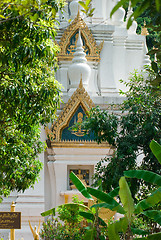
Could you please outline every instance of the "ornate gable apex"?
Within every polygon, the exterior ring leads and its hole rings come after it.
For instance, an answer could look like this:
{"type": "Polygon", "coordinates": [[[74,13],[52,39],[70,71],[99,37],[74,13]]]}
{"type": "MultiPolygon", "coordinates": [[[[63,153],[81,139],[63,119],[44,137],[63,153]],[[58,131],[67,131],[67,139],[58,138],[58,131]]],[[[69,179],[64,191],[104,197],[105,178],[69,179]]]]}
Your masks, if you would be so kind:
{"type": "Polygon", "coordinates": [[[53,142],[56,143],[60,143],[61,141],[61,130],[68,125],[69,122],[71,118],[75,112],[79,105],[80,105],[84,108],[85,112],[88,112],[91,108],[95,106],[93,102],[83,86],[82,81],[81,79],[79,86],[68,101],[57,120],[53,125],[51,129],[51,130],[48,128],[46,128],[47,135],[51,143],[53,142]]]}
{"type": "Polygon", "coordinates": [[[63,34],[60,40],[59,47],[60,45],[60,52],[58,55],[58,60],[61,61],[71,61],[73,57],[73,55],[71,52],[67,52],[67,49],[70,44],[70,42],[72,38],[80,28],[81,32],[81,34],[84,41],[84,43],[88,50],[87,60],[90,61],[94,61],[99,62],[100,60],[100,53],[102,49],[103,45],[103,42],[98,46],[91,32],[81,17],[79,11],[78,12],[77,16],[73,21],[68,27],[63,34]]]}

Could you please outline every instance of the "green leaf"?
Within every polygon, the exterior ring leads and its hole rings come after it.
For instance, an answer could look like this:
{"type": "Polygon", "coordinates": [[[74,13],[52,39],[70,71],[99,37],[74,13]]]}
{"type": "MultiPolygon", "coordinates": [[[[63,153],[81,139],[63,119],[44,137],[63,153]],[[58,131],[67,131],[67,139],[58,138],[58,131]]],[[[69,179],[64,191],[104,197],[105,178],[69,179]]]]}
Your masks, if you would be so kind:
{"type": "Polygon", "coordinates": [[[117,240],[121,240],[120,239],[119,235],[115,228],[115,224],[109,224],[108,229],[108,234],[109,240],[115,240],[113,239],[117,240]]]}
{"type": "Polygon", "coordinates": [[[157,185],[161,186],[161,176],[155,173],[149,171],[143,170],[131,170],[127,171],[124,171],[124,176],[127,177],[135,178],[139,179],[143,179],[143,180],[153,184],[157,184],[157,185]]]}
{"type": "Polygon", "coordinates": [[[151,64],[152,68],[156,74],[157,72],[158,74],[158,67],[157,63],[153,61],[151,64]]]}
{"type": "Polygon", "coordinates": [[[126,233],[128,226],[128,221],[126,217],[123,218],[122,217],[119,221],[115,221],[114,223],[108,225],[108,234],[109,240],[120,240],[119,234],[120,232],[125,233],[126,233]]]}
{"type": "Polygon", "coordinates": [[[93,229],[91,229],[87,230],[83,239],[86,240],[94,240],[95,238],[96,232],[95,228],[93,229]]]}
{"type": "Polygon", "coordinates": [[[150,148],[153,153],[157,159],[160,163],[161,165],[161,145],[154,140],[152,140],[150,144],[150,148]]]}
{"type": "Polygon", "coordinates": [[[142,211],[147,209],[153,206],[154,206],[161,201],[161,188],[159,188],[155,191],[149,196],[145,199],[139,202],[135,207],[135,213],[137,213],[137,214],[142,212],[142,211]]]}
{"type": "Polygon", "coordinates": [[[120,0],[114,7],[111,12],[110,15],[110,19],[114,13],[127,1],[125,0],[120,0]]]}
{"type": "Polygon", "coordinates": [[[94,200],[93,199],[89,193],[87,192],[87,188],[85,186],[77,176],[72,172],[71,172],[69,176],[72,181],[76,187],[82,194],[82,195],[88,199],[94,200]]]}
{"type": "Polygon", "coordinates": [[[159,12],[161,5],[161,4],[160,0],[155,0],[156,6],[157,11],[159,12]]]}
{"type": "Polygon", "coordinates": [[[93,221],[94,221],[95,217],[93,213],[85,212],[80,211],[79,214],[86,219],[93,221]]]}
{"type": "Polygon", "coordinates": [[[121,205],[113,199],[110,195],[98,190],[88,187],[87,186],[87,191],[92,195],[99,199],[100,200],[108,204],[108,208],[112,210],[112,211],[116,211],[122,214],[126,213],[125,212],[121,205]]]}
{"type": "Polygon", "coordinates": [[[46,217],[44,216],[53,215],[55,216],[55,208],[53,208],[51,209],[46,211],[42,213],[41,212],[41,216],[46,217]]]}
{"type": "Polygon", "coordinates": [[[112,198],[116,197],[119,193],[119,189],[121,188],[118,187],[116,188],[110,192],[108,193],[112,198]]]}
{"type": "Polygon", "coordinates": [[[66,208],[74,210],[75,209],[79,209],[77,208],[84,210],[89,210],[90,212],[90,209],[86,206],[84,204],[74,203],[68,203],[60,205],[57,207],[66,207],[66,208]]]}
{"type": "Polygon", "coordinates": [[[85,5],[86,3],[86,7],[87,5],[88,7],[91,2],[91,0],[86,0],[85,5]]]}
{"type": "Polygon", "coordinates": [[[150,232],[140,229],[131,227],[131,230],[133,234],[141,235],[144,236],[142,235],[146,235],[150,232]]]}
{"type": "Polygon", "coordinates": [[[83,1],[79,1],[79,4],[87,11],[88,10],[88,6],[86,6],[86,5],[83,1]]]}
{"type": "Polygon", "coordinates": [[[97,203],[99,204],[95,204],[90,207],[93,208],[105,208],[109,209],[113,208],[113,205],[111,205],[107,203],[97,203]]]}
{"type": "Polygon", "coordinates": [[[146,237],[140,238],[134,238],[134,240],[160,240],[161,238],[161,233],[156,233],[151,235],[150,235],[146,237]]]}
{"type": "Polygon", "coordinates": [[[157,210],[147,210],[149,211],[145,211],[141,213],[143,214],[149,218],[151,218],[152,219],[160,225],[161,225],[161,211],[157,210]]]}
{"type": "Polygon", "coordinates": [[[152,0],[148,1],[150,0],[148,0],[141,2],[141,3],[138,8],[137,7],[133,14],[135,20],[136,19],[145,11],[146,11],[146,10],[150,5],[150,1],[152,0]]]}
{"type": "Polygon", "coordinates": [[[99,239],[101,240],[105,240],[107,239],[103,236],[99,236],[99,239]]]}
{"type": "Polygon", "coordinates": [[[125,177],[121,177],[119,181],[120,190],[119,191],[119,195],[125,211],[129,221],[131,221],[132,214],[134,213],[134,201],[131,195],[131,192],[128,185],[126,180],[125,177]]]}
{"type": "MultiPolygon", "coordinates": [[[[95,219],[95,215],[92,213],[88,212],[84,212],[80,211],[79,214],[86,219],[91,220],[93,223],[95,219]]],[[[99,217],[98,218],[99,225],[106,227],[107,227],[107,225],[103,219],[99,217]]]]}
{"type": "Polygon", "coordinates": [[[0,18],[6,19],[4,18],[6,17],[0,14],[0,18]]]}
{"type": "Polygon", "coordinates": [[[91,9],[88,15],[88,16],[92,17],[93,15],[93,13],[95,9],[94,7],[93,9],[91,9]]]}
{"type": "Polygon", "coordinates": [[[103,219],[99,217],[98,216],[98,221],[101,226],[107,227],[107,225],[103,219]]]}
{"type": "MultiPolygon", "coordinates": [[[[68,204],[64,204],[57,206],[60,207],[66,207],[66,208],[74,210],[75,209],[79,209],[77,208],[84,210],[90,210],[88,207],[82,204],[76,203],[66,203],[68,204]]],[[[53,208],[51,209],[46,211],[40,214],[44,217],[50,215],[54,215],[55,217],[55,208],[53,208]]]]}

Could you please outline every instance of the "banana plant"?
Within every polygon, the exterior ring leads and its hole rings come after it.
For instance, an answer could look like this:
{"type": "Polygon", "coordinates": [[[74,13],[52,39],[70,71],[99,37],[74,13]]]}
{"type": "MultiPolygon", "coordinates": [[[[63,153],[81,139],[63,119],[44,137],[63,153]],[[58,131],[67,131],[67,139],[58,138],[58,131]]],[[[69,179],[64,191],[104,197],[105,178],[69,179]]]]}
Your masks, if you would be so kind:
{"type": "Polygon", "coordinates": [[[130,228],[132,220],[132,216],[134,211],[134,202],[132,198],[130,190],[126,181],[125,177],[122,177],[119,182],[119,188],[114,189],[112,192],[108,193],[108,194],[96,189],[89,187],[82,186],[81,182],[73,172],[70,173],[70,178],[77,188],[83,195],[83,196],[87,196],[87,194],[90,194],[91,199],[91,195],[99,199],[99,203],[92,206],[91,205],[91,209],[95,208],[96,210],[96,214],[87,212],[89,213],[80,212],[81,216],[85,217],[87,219],[91,219],[93,220],[93,224],[90,230],[86,232],[87,238],[84,239],[88,239],[93,240],[106,239],[100,234],[98,234],[100,223],[104,220],[101,220],[98,216],[98,209],[102,207],[107,208],[113,211],[116,211],[121,214],[124,214],[124,218],[120,219],[120,221],[115,222],[107,226],[108,230],[108,236],[110,240],[114,239],[118,240],[120,239],[119,234],[121,232],[125,234],[129,231],[129,236],[131,236],[131,228],[130,228]],[[117,202],[114,198],[118,195],[118,192],[122,203],[122,205],[117,202]],[[99,219],[98,223],[96,218],[99,218],[99,219]],[[90,234],[90,238],[88,238],[89,236],[90,234]]]}
{"type": "MultiPolygon", "coordinates": [[[[124,176],[120,178],[119,183],[119,187],[115,189],[109,193],[105,193],[99,189],[94,189],[90,187],[86,187],[76,175],[72,171],[70,174],[70,178],[82,195],[88,199],[93,199],[92,196],[98,199],[97,204],[95,204],[89,208],[85,206],[81,205],[79,214],[92,222],[88,229],[84,238],[84,240],[105,240],[105,237],[101,233],[100,226],[106,227],[108,231],[108,240],[120,240],[120,234],[122,234],[126,240],[136,239],[145,240],[145,239],[150,240],[161,240],[161,233],[151,234],[151,235],[146,231],[138,229],[132,227],[133,220],[141,214],[142,214],[152,219],[157,223],[161,225],[161,212],[156,210],[150,210],[148,209],[154,206],[161,201],[161,176],[152,172],[148,171],[140,170],[130,170],[124,172],[124,176]],[[158,185],[158,188],[149,196],[135,205],[126,178],[135,178],[142,179],[153,184],[158,185]],[[106,224],[99,216],[99,208],[103,207],[122,214],[122,218],[117,221],[108,224],[108,227],[106,224]],[[120,199],[120,203],[114,199],[118,194],[120,199]],[[138,235],[146,236],[147,237],[134,238],[134,236],[138,235]]],[[[161,164],[161,146],[156,142],[153,139],[149,146],[156,157],[161,164]]],[[[41,214],[43,216],[55,213],[55,208],[54,208],[41,214]]],[[[68,203],[70,204],[65,204],[66,206],[71,208],[78,207],[77,204],[68,203]]]]}
{"type": "MultiPolygon", "coordinates": [[[[156,239],[161,239],[161,233],[149,235],[147,231],[142,230],[134,228],[131,226],[134,218],[142,214],[152,219],[161,225],[161,215],[160,211],[154,210],[146,210],[154,206],[161,201],[161,176],[152,172],[140,170],[132,170],[130,171],[125,171],[119,182],[119,190],[118,188],[107,194],[99,190],[84,186],[74,173],[71,173],[70,176],[71,179],[79,191],[86,197],[90,199],[91,195],[97,198],[100,202],[92,206],[91,209],[94,208],[97,210],[102,207],[110,209],[119,213],[123,214],[123,217],[118,221],[113,222],[107,226],[108,230],[108,236],[109,240],[120,240],[120,233],[123,234],[126,240],[135,239],[149,239],[149,240],[153,239],[158,240],[156,239]],[[135,205],[132,197],[131,192],[125,177],[135,177],[139,179],[142,179],[151,183],[156,184],[160,187],[157,189],[149,196],[135,205]],[[119,194],[120,199],[121,203],[119,204],[114,198],[119,194]],[[136,238],[132,237],[136,235],[147,235],[146,237],[136,238]]],[[[149,146],[156,157],[161,164],[161,146],[156,142],[153,139],[149,146]]],[[[97,238],[96,233],[96,226],[93,224],[93,229],[90,229],[88,233],[87,231],[88,239],[93,240],[102,238],[97,238]]],[[[94,223],[97,216],[92,213],[83,213],[81,210],[80,214],[88,219],[92,219],[94,223]]]]}

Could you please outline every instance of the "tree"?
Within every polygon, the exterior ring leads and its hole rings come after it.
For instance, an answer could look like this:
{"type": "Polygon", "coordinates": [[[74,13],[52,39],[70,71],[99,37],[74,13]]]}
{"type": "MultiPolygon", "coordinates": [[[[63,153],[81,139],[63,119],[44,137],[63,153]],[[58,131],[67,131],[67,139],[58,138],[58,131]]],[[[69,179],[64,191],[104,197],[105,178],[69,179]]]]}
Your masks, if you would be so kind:
{"type": "MultiPolygon", "coordinates": [[[[140,167],[138,168],[153,171],[160,174],[160,169],[159,165],[149,148],[150,141],[154,139],[160,143],[161,129],[161,96],[156,93],[153,86],[149,82],[144,79],[143,75],[139,74],[136,71],[125,85],[130,89],[125,93],[121,93],[125,95],[126,99],[120,107],[121,114],[118,118],[113,114],[108,113],[108,111],[99,109],[98,107],[91,110],[88,117],[83,124],[83,127],[88,130],[94,132],[97,142],[106,141],[116,148],[115,155],[111,158],[106,158],[97,164],[96,168],[96,172],[94,176],[96,186],[101,180],[103,189],[108,192],[117,186],[118,182],[124,171],[137,168],[137,157],[143,153],[143,158],[140,167]],[[107,166],[104,165],[104,162],[108,162],[107,166]]],[[[131,181],[133,195],[136,193],[138,185],[137,186],[136,181],[131,181]]],[[[156,89],[160,90],[161,86],[156,89]]]]}
{"type": "Polygon", "coordinates": [[[60,86],[53,76],[57,66],[56,61],[56,53],[60,50],[54,42],[57,26],[56,28],[55,16],[58,11],[63,5],[64,0],[56,1],[52,0],[36,1],[28,0],[24,1],[14,0],[2,0],[0,3],[0,29],[1,33],[0,40],[0,112],[1,119],[0,120],[0,196],[7,196],[11,190],[24,190],[33,185],[37,179],[42,165],[37,158],[39,153],[42,151],[43,146],[39,139],[40,135],[40,124],[44,124],[51,121],[54,116],[57,107],[60,101],[60,86]]]}

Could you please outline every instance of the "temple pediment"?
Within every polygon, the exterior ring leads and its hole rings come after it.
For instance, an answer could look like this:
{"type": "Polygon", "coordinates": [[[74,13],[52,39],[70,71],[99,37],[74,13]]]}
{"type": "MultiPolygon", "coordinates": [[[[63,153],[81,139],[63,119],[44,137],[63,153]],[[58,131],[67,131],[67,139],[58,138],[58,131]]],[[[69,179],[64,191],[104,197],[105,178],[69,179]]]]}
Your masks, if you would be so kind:
{"type": "MultiPolygon", "coordinates": [[[[79,129],[75,130],[70,129],[75,123],[79,123],[83,121],[83,120],[90,110],[91,108],[95,106],[89,95],[83,86],[82,81],[81,79],[79,86],[73,94],[66,104],[57,120],[52,125],[51,129],[47,128],[46,129],[47,135],[49,140],[52,147],[55,146],[63,147],[64,146],[69,147],[86,146],[86,147],[90,145],[90,147],[97,145],[99,145],[94,141],[94,137],[93,133],[91,133],[87,135],[81,127],[79,129]]],[[[106,146],[107,148],[107,143],[103,143],[102,142],[101,147],[106,146]]]]}
{"type": "Polygon", "coordinates": [[[103,45],[103,42],[98,46],[93,36],[93,35],[88,27],[81,17],[79,11],[77,16],[64,32],[59,43],[60,48],[60,52],[58,55],[58,60],[61,61],[71,61],[73,57],[73,53],[75,52],[76,44],[78,37],[79,30],[81,30],[81,36],[83,43],[83,47],[88,61],[92,61],[99,62],[100,60],[100,53],[102,49],[103,45]]]}
{"type": "Polygon", "coordinates": [[[49,130],[49,128],[46,129],[48,137],[49,138],[51,142],[57,143],[72,142],[84,142],[89,140],[91,143],[93,137],[91,137],[88,140],[88,136],[84,134],[84,130],[80,128],[76,131],[68,129],[76,123],[81,122],[82,122],[84,118],[88,113],[88,112],[94,105],[90,97],[83,86],[82,81],[81,79],[79,86],[75,92],[73,94],[65,106],[57,120],[56,120],[52,126],[51,130],[49,130]]]}

